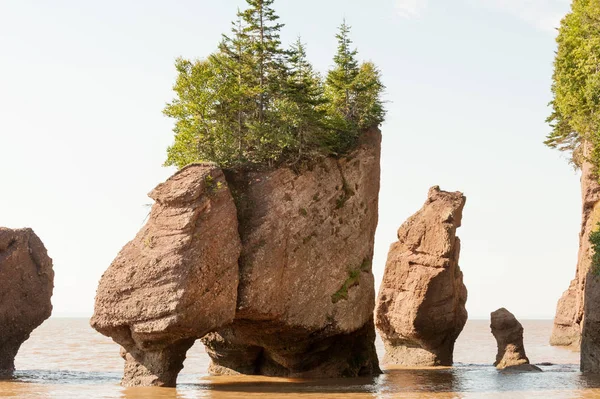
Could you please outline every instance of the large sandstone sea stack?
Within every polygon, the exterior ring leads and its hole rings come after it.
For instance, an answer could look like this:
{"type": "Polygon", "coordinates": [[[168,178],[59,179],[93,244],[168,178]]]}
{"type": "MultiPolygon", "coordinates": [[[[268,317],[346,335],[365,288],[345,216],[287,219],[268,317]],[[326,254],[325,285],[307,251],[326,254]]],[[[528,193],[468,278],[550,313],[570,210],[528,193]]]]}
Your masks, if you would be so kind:
{"type": "Polygon", "coordinates": [[[581,339],[581,333],[584,315],[584,303],[586,279],[590,269],[591,259],[591,248],[589,240],[590,233],[595,230],[600,218],[600,185],[598,181],[598,177],[594,172],[593,165],[585,161],[582,166],[581,186],[582,192],[582,221],[580,235],[580,241],[576,275],[558,302],[550,344],[558,346],[569,346],[579,350],[581,339]]]}
{"type": "Polygon", "coordinates": [[[43,244],[36,234],[30,229],[16,229],[0,228],[0,375],[13,373],[14,369],[14,360],[20,347],[29,337],[31,332],[51,315],[52,308],[51,299],[53,291],[54,274],[51,260],[43,244]]]}
{"type": "Polygon", "coordinates": [[[386,347],[385,363],[412,367],[427,366],[452,366],[454,344],[467,320],[466,302],[467,292],[459,265],[460,241],[455,232],[461,224],[462,214],[466,199],[462,193],[441,191],[437,186],[430,189],[425,205],[398,229],[398,241],[390,247],[383,280],[377,301],[376,324],[386,347]]]}
{"type": "Polygon", "coordinates": [[[191,165],[177,173],[150,194],[156,202],[147,223],[134,240],[126,245],[102,277],[97,294],[92,326],[121,345],[126,363],[123,384],[173,386],[189,347],[201,336],[212,359],[211,372],[219,374],[241,373],[274,376],[315,377],[366,376],[380,373],[374,342],[373,308],[375,303],[374,282],[371,266],[378,211],[380,132],[374,129],[364,134],[357,149],[345,158],[326,158],[299,172],[285,167],[260,172],[222,171],[213,165],[191,165]]]}

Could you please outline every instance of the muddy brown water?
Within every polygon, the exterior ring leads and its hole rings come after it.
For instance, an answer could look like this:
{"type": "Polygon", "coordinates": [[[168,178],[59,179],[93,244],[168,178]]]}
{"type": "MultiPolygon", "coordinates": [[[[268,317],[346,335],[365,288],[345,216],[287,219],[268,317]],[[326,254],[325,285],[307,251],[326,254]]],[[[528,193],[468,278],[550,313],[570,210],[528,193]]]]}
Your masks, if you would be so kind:
{"type": "MultiPolygon", "coordinates": [[[[489,330],[489,321],[470,320],[457,343],[455,351],[456,367],[443,369],[415,370],[387,368],[382,376],[372,379],[349,379],[313,381],[251,377],[211,377],[206,374],[209,359],[199,341],[190,351],[176,389],[158,388],[124,388],[119,386],[123,366],[117,345],[89,328],[87,319],[50,319],[39,328],[23,346],[16,360],[17,371],[13,379],[0,381],[0,398],[36,399],[103,398],[138,399],[237,398],[323,398],[327,399],[350,398],[362,399],[415,398],[600,398],[600,376],[587,376],[578,371],[579,354],[566,349],[556,348],[547,345],[552,326],[552,321],[524,321],[526,351],[533,363],[551,362],[552,366],[541,366],[543,373],[501,373],[492,366],[496,351],[495,342],[489,330]]],[[[378,340],[378,350],[381,357],[383,349],[378,340]]]]}

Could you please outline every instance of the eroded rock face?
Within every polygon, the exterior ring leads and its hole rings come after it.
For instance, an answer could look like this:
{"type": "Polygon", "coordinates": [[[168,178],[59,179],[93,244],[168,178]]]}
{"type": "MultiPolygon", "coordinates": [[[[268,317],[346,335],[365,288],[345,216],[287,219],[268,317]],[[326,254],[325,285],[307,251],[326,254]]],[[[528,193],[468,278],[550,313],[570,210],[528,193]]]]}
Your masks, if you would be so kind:
{"type": "Polygon", "coordinates": [[[459,265],[460,241],[456,235],[456,229],[461,226],[462,213],[466,200],[462,193],[441,191],[437,186],[430,189],[425,205],[398,229],[398,241],[390,247],[383,280],[378,298],[375,322],[386,347],[385,363],[406,366],[452,366],[454,344],[467,320],[466,302],[467,292],[459,265]]]}
{"type": "Polygon", "coordinates": [[[216,329],[232,322],[235,315],[238,284],[238,260],[241,249],[235,205],[222,171],[211,164],[195,164],[184,168],[152,191],[149,195],[155,201],[147,223],[132,241],[125,246],[102,277],[97,292],[94,315],[90,323],[96,330],[112,338],[123,347],[122,355],[126,362],[122,384],[127,386],[140,385],[175,386],[177,373],[182,369],[186,352],[195,340],[216,329]]]}
{"type": "Polygon", "coordinates": [[[51,315],[52,307],[51,300],[54,276],[52,261],[39,237],[30,229],[16,229],[0,228],[0,374],[11,374],[14,370],[14,359],[22,343],[28,339],[32,331],[51,315]]]}
{"type": "Polygon", "coordinates": [[[558,302],[553,331],[550,341],[551,345],[562,346],[569,346],[575,349],[579,349],[581,341],[581,331],[583,323],[584,309],[584,294],[587,276],[590,269],[591,259],[591,249],[588,237],[600,221],[600,185],[592,165],[586,161],[582,166],[581,186],[582,190],[582,222],[580,234],[580,242],[576,273],[576,276],[558,302]]]}
{"type": "Polygon", "coordinates": [[[499,369],[507,369],[523,371],[541,371],[538,367],[531,365],[526,355],[523,340],[523,327],[513,314],[504,308],[502,308],[491,313],[491,330],[497,342],[498,350],[494,366],[499,369]]]}
{"type": "Polygon", "coordinates": [[[375,229],[377,225],[379,184],[380,132],[374,129],[363,137],[360,147],[345,159],[327,158],[308,170],[297,172],[284,167],[272,171],[229,174],[227,178],[237,200],[243,249],[240,260],[240,281],[235,321],[229,326],[205,337],[204,342],[212,359],[211,371],[220,374],[236,373],[302,377],[328,377],[372,375],[380,372],[374,345],[373,309],[374,305],[374,279],[371,270],[375,229]]]}

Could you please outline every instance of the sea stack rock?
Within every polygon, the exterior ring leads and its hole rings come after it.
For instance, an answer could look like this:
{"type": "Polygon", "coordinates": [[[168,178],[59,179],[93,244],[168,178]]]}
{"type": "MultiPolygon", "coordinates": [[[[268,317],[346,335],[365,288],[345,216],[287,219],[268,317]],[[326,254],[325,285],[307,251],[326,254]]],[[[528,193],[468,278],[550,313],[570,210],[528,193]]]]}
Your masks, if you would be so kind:
{"type": "Polygon", "coordinates": [[[452,365],[454,344],[467,320],[466,302],[467,292],[459,265],[460,241],[455,232],[461,224],[462,214],[466,199],[462,193],[441,191],[437,186],[430,189],[424,206],[398,229],[398,241],[391,245],[383,279],[378,298],[375,322],[386,348],[385,363],[412,367],[452,365]]]}
{"type": "Polygon", "coordinates": [[[356,149],[346,157],[324,159],[294,169],[283,167],[260,171],[237,170],[224,173],[214,165],[202,164],[187,166],[149,194],[156,201],[146,225],[122,250],[101,279],[97,294],[92,326],[121,345],[126,364],[122,385],[173,386],[182,367],[186,352],[195,340],[202,337],[212,361],[210,370],[216,374],[248,374],[315,378],[369,376],[380,374],[376,352],[373,313],[375,303],[374,282],[371,266],[378,213],[381,132],[375,128],[363,134],[356,149]]]}
{"type": "Polygon", "coordinates": [[[11,374],[14,370],[14,360],[20,347],[29,337],[31,332],[51,316],[52,308],[51,299],[53,291],[54,274],[51,260],[43,244],[36,234],[30,229],[16,229],[0,228],[0,375],[11,374]]]}
{"type": "Polygon", "coordinates": [[[177,375],[182,368],[186,353],[196,340],[210,332],[234,321],[238,284],[238,260],[241,249],[235,205],[222,171],[212,164],[195,164],[184,168],[152,191],[149,196],[155,201],[147,223],[132,241],[125,246],[102,277],[97,291],[94,314],[91,321],[93,327],[122,346],[122,355],[125,360],[125,370],[122,384],[126,386],[175,386],[177,375]]]}
{"type": "Polygon", "coordinates": [[[537,367],[530,364],[525,352],[523,341],[523,328],[521,324],[512,313],[505,309],[501,308],[491,313],[491,330],[497,342],[498,351],[494,365],[501,370],[506,369],[522,371],[542,371],[537,367]]]}
{"type": "Polygon", "coordinates": [[[226,175],[237,202],[243,250],[240,259],[240,278],[236,316],[233,324],[208,335],[203,340],[212,359],[211,372],[218,374],[255,374],[273,376],[322,378],[348,376],[370,376],[380,373],[374,342],[373,312],[375,303],[374,282],[371,265],[378,214],[378,198],[380,174],[380,148],[381,134],[377,128],[363,134],[359,147],[345,158],[326,158],[304,170],[296,171],[285,167],[263,172],[230,173],[226,175]]]}
{"type": "Polygon", "coordinates": [[[574,349],[579,349],[581,342],[581,333],[584,315],[584,303],[586,280],[590,267],[592,254],[589,239],[590,233],[595,230],[600,219],[600,186],[597,175],[594,171],[593,165],[585,161],[582,166],[581,184],[582,194],[582,219],[578,259],[575,279],[571,281],[570,285],[558,302],[552,335],[550,341],[551,345],[572,347],[574,349]]]}

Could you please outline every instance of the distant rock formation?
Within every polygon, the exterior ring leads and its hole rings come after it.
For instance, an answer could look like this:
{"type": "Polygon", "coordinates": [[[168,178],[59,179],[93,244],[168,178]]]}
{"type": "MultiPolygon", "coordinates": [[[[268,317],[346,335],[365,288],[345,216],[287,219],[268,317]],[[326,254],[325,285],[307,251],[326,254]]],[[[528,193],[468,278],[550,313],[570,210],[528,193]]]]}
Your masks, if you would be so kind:
{"type": "Polygon", "coordinates": [[[386,347],[385,363],[406,366],[452,366],[454,344],[467,320],[466,302],[467,290],[463,283],[463,276],[458,264],[460,251],[460,241],[455,231],[461,225],[462,213],[466,200],[462,193],[441,191],[437,186],[431,188],[424,206],[398,229],[398,241],[391,245],[383,279],[378,298],[375,322],[386,347]]]}
{"type": "Polygon", "coordinates": [[[36,234],[30,229],[16,229],[0,228],[0,374],[11,374],[14,370],[14,360],[20,347],[29,337],[31,332],[51,316],[52,308],[51,299],[53,291],[54,274],[51,260],[43,244],[36,234]]]}
{"type": "Polygon", "coordinates": [[[124,385],[154,385],[173,386],[188,349],[196,339],[202,337],[212,361],[211,372],[218,374],[256,374],[272,376],[332,377],[380,374],[374,340],[373,310],[375,301],[374,282],[371,266],[378,211],[380,132],[375,129],[364,134],[358,148],[345,158],[327,158],[298,171],[285,167],[267,171],[226,172],[226,177],[215,166],[193,165],[183,169],[150,194],[156,201],[147,224],[133,241],[126,245],[101,279],[92,326],[122,345],[126,362],[124,385]]]}
{"type": "Polygon", "coordinates": [[[177,375],[182,368],[186,353],[195,341],[209,332],[232,322],[235,315],[238,281],[238,259],[241,249],[235,205],[224,176],[220,169],[209,163],[187,166],[159,186],[148,195],[155,200],[147,223],[132,241],[125,246],[102,277],[97,292],[94,315],[90,323],[96,330],[112,338],[123,347],[122,355],[126,362],[122,384],[126,386],[142,385],[175,386],[177,375]]]}
{"type": "Polygon", "coordinates": [[[598,177],[594,172],[593,165],[585,161],[582,166],[581,186],[582,192],[582,222],[580,234],[580,242],[576,274],[575,279],[571,281],[569,288],[564,293],[558,302],[553,331],[550,341],[551,345],[560,346],[569,346],[575,349],[579,349],[581,341],[581,334],[584,312],[584,292],[591,261],[591,250],[589,240],[589,236],[600,221],[600,185],[598,181],[598,177]]]}
{"type": "Polygon", "coordinates": [[[523,340],[523,327],[513,314],[504,308],[502,308],[491,313],[491,330],[497,342],[498,350],[494,366],[500,370],[508,369],[516,371],[542,371],[537,366],[531,365],[526,355],[523,340]]]}

